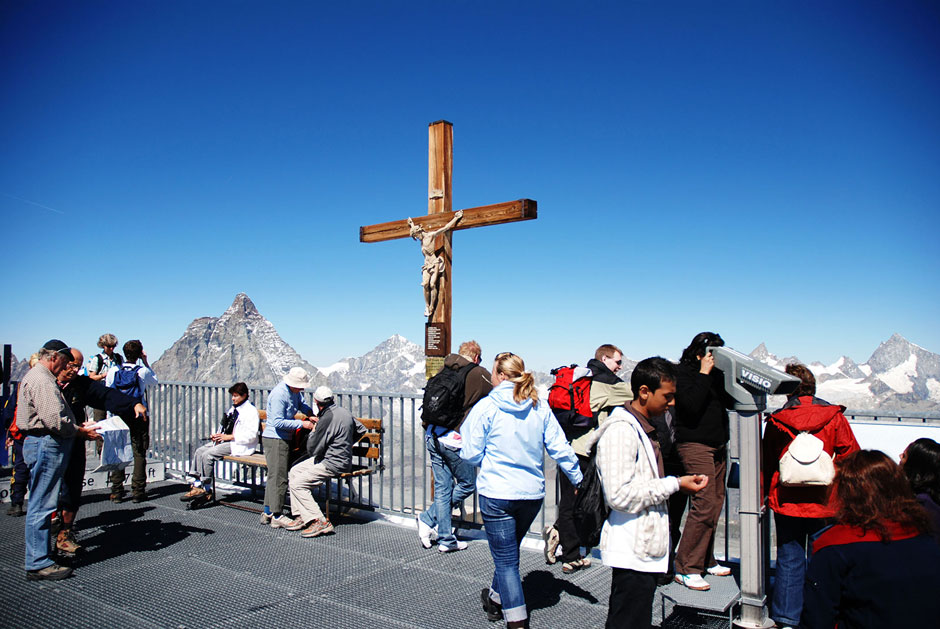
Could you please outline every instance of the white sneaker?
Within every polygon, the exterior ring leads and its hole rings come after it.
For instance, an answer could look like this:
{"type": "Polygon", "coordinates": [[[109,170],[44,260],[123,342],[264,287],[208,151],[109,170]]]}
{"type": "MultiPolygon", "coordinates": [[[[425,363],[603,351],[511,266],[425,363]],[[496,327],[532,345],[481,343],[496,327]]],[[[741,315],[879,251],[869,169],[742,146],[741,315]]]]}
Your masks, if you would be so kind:
{"type": "Polygon", "coordinates": [[[270,526],[275,529],[280,528],[286,528],[295,522],[293,519],[282,514],[278,516],[271,519],[270,526]]]}
{"type": "Polygon", "coordinates": [[[717,564],[709,568],[705,571],[710,575],[720,577],[730,576],[733,573],[729,567],[717,564]]]}
{"type": "Polygon", "coordinates": [[[442,553],[454,552],[464,550],[469,547],[468,546],[467,542],[462,541],[458,540],[456,546],[452,547],[446,546],[442,544],[438,546],[438,552],[442,553]]]}
{"type": "Polygon", "coordinates": [[[674,581],[690,589],[698,591],[706,591],[710,589],[710,585],[700,574],[693,574],[687,575],[677,574],[674,579],[674,581]]]}
{"type": "Polygon", "coordinates": [[[430,549],[432,546],[432,540],[437,538],[436,532],[429,526],[421,520],[420,516],[416,516],[418,530],[418,534],[421,545],[426,549],[430,549]]]}
{"type": "Polygon", "coordinates": [[[273,516],[269,513],[261,513],[260,519],[260,523],[263,525],[269,525],[271,522],[273,516]]]}

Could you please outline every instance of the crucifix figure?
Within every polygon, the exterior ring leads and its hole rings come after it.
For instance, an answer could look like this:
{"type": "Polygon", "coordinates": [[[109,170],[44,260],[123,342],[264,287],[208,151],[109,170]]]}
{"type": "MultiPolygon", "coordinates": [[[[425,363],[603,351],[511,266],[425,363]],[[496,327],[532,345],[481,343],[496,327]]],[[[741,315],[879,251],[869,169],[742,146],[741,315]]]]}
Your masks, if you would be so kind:
{"type": "Polygon", "coordinates": [[[437,237],[453,229],[462,217],[464,213],[459,210],[454,214],[454,218],[443,227],[430,233],[426,232],[420,225],[416,225],[409,216],[407,220],[410,230],[410,236],[416,240],[420,240],[422,253],[425,259],[422,269],[422,286],[424,290],[425,304],[425,317],[431,317],[436,309],[441,274],[445,269],[445,260],[443,256],[438,254],[435,247],[437,237]]]}
{"type": "Polygon", "coordinates": [[[368,243],[412,237],[421,240],[421,247],[425,260],[422,269],[422,284],[425,296],[426,335],[425,339],[426,373],[429,377],[435,374],[443,364],[443,358],[450,353],[451,335],[451,294],[452,232],[468,228],[537,219],[537,204],[534,200],[524,199],[452,212],[453,128],[451,123],[443,120],[429,124],[428,197],[428,215],[360,227],[360,241],[368,243]]]}

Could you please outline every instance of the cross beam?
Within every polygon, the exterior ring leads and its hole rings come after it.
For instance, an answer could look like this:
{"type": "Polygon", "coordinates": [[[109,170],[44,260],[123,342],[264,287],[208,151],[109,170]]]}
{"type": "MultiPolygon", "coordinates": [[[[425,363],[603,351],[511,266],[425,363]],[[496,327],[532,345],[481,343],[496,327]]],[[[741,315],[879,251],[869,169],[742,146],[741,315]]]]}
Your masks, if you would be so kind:
{"type": "MultiPolygon", "coordinates": [[[[476,227],[530,220],[537,218],[537,201],[528,199],[513,201],[478,207],[463,210],[463,217],[453,229],[455,231],[476,227]]],[[[360,242],[369,243],[405,238],[409,237],[409,227],[407,219],[360,227],[360,242]]],[[[439,213],[413,218],[413,222],[428,231],[433,231],[442,227],[453,217],[451,213],[439,213]]]]}

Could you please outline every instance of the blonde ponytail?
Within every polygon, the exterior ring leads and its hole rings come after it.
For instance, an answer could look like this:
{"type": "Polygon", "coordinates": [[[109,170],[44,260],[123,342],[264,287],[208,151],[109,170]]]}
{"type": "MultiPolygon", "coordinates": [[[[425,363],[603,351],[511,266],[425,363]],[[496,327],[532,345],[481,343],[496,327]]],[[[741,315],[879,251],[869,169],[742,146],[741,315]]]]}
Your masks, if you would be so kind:
{"type": "Polygon", "coordinates": [[[496,371],[506,376],[508,380],[514,384],[513,398],[517,402],[521,402],[528,398],[532,400],[533,407],[537,408],[539,401],[538,394],[532,373],[525,371],[525,366],[522,358],[509,352],[504,352],[496,356],[496,371]]]}

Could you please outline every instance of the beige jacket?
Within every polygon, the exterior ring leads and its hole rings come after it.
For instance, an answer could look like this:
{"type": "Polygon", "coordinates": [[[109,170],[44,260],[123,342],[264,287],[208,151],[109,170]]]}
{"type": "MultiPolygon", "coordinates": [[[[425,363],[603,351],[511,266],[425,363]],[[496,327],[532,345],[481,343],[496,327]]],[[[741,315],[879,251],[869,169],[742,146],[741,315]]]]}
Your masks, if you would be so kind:
{"type": "MultiPolygon", "coordinates": [[[[592,413],[598,413],[598,424],[601,425],[606,421],[611,409],[615,407],[621,407],[633,399],[632,392],[628,383],[624,382],[619,382],[615,384],[608,384],[592,381],[590,391],[590,401],[592,413]]],[[[579,437],[575,438],[572,442],[572,447],[579,456],[588,456],[588,444],[597,429],[593,429],[579,437]]]]}

